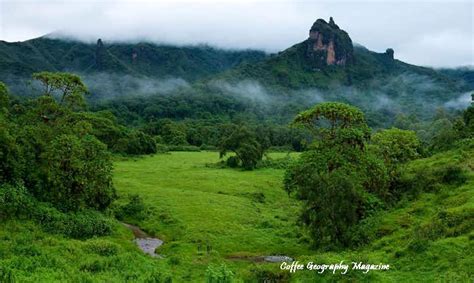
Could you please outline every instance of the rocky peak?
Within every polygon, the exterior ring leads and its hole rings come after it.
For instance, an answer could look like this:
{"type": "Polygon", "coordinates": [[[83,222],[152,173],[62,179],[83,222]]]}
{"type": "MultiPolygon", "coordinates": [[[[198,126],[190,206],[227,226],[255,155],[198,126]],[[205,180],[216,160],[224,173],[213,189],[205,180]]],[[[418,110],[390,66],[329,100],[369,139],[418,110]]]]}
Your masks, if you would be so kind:
{"type": "Polygon", "coordinates": [[[385,53],[386,55],[389,59],[394,60],[394,50],[392,48],[388,48],[385,53]]]}
{"type": "Polygon", "coordinates": [[[104,68],[105,55],[106,51],[103,43],[101,39],[99,38],[97,41],[95,52],[95,63],[96,69],[101,70],[104,68]]]}
{"type": "Polygon", "coordinates": [[[328,23],[322,19],[318,19],[312,26],[309,32],[309,37],[307,41],[308,46],[307,51],[307,55],[316,67],[319,68],[330,65],[341,65],[343,66],[352,62],[353,56],[353,48],[352,41],[347,33],[337,25],[331,16],[328,23]]]}

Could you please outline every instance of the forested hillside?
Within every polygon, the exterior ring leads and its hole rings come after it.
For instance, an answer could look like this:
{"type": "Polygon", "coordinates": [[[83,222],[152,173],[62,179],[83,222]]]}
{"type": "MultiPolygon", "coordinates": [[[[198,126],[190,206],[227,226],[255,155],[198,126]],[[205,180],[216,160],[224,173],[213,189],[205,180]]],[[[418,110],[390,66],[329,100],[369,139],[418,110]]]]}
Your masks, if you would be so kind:
{"type": "Polygon", "coordinates": [[[10,42],[0,41],[0,80],[17,85],[15,80],[29,78],[34,72],[43,71],[67,71],[85,74],[105,73],[154,78],[179,78],[190,81],[204,78],[233,67],[243,62],[254,62],[266,57],[264,52],[252,50],[229,51],[206,46],[184,46],[160,45],[146,42],[138,43],[115,43],[103,42],[100,38],[95,45],[68,39],[57,39],[45,36],[21,42],[8,43],[10,42]]]}

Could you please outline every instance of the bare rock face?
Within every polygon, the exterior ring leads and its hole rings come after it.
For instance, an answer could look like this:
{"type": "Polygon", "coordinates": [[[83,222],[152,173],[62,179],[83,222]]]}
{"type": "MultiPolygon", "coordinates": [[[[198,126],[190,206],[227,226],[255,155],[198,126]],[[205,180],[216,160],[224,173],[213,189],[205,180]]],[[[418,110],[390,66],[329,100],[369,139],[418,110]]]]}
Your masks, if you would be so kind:
{"type": "Polygon", "coordinates": [[[352,42],[348,34],[336,25],[332,17],[331,17],[328,23],[322,19],[319,19],[314,23],[309,32],[309,37],[307,41],[308,48],[307,49],[307,56],[315,68],[321,68],[325,66],[336,65],[343,66],[352,62],[353,58],[353,47],[352,42]]]}

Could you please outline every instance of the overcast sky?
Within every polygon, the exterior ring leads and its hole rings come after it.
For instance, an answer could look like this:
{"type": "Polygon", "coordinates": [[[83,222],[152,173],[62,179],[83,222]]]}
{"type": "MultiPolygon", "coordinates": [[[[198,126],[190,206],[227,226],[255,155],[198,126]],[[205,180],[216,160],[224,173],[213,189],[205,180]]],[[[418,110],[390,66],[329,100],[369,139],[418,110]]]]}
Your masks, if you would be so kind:
{"type": "Polygon", "coordinates": [[[208,43],[216,46],[228,48],[255,48],[273,52],[282,50],[305,39],[312,24],[317,18],[327,19],[332,16],[340,27],[348,32],[353,41],[375,51],[381,52],[390,47],[394,49],[396,58],[414,64],[437,67],[474,65],[473,6],[474,1],[404,1],[334,1],[262,0],[258,1],[242,0],[196,0],[192,1],[172,0],[155,1],[147,0],[96,1],[88,0],[79,1],[75,0],[0,0],[0,39],[8,41],[21,41],[53,32],[64,34],[80,39],[93,42],[99,37],[105,40],[147,40],[158,42],[185,44],[208,43]]]}

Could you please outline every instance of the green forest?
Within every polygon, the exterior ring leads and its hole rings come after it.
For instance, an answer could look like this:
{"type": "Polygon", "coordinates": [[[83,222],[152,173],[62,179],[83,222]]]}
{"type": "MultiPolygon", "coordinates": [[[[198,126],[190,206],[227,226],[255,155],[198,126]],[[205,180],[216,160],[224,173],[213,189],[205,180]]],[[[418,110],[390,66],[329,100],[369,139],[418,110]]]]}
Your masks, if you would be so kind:
{"type": "Polygon", "coordinates": [[[274,55],[252,50],[228,51],[206,46],[178,47],[145,43],[134,44],[98,42],[94,44],[45,38],[16,43],[0,42],[0,162],[0,282],[373,282],[472,282],[474,278],[474,97],[471,69],[433,69],[411,65],[393,58],[392,48],[381,54],[353,44],[347,33],[331,20],[317,20],[310,30],[310,38],[274,55]],[[307,49],[315,44],[336,44],[334,59],[320,49],[307,49]],[[337,264],[350,266],[346,272],[331,269],[337,264]],[[304,264],[303,270],[291,271],[291,264],[304,264]]]}

